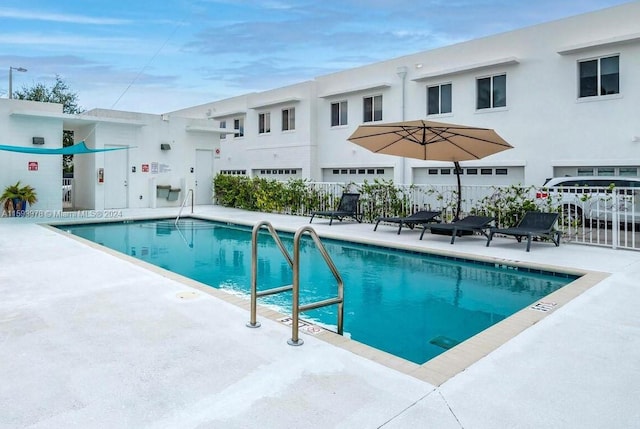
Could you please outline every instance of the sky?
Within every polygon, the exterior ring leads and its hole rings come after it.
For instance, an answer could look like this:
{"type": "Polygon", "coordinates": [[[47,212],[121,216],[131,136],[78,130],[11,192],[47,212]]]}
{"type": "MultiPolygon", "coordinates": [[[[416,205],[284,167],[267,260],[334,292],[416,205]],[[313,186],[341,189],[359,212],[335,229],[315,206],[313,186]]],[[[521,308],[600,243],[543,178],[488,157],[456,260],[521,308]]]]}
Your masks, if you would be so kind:
{"type": "Polygon", "coordinates": [[[82,109],[100,108],[159,114],[252,92],[258,92],[309,80],[317,76],[554,20],[622,4],[627,0],[221,0],[3,0],[0,4],[0,97],[7,98],[10,66],[26,68],[27,72],[13,71],[13,91],[41,83],[51,87],[58,74],[77,96],[82,109]]]}

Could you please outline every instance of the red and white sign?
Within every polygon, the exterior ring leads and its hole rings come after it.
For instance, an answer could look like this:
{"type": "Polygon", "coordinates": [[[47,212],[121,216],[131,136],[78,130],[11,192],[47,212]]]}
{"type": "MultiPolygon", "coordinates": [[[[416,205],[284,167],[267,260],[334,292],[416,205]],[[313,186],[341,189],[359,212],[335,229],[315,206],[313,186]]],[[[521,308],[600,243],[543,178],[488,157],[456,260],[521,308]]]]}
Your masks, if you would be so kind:
{"type": "Polygon", "coordinates": [[[29,161],[28,164],[28,170],[31,171],[38,171],[38,162],[36,161],[29,161]]]}
{"type": "Polygon", "coordinates": [[[149,172],[149,164],[142,164],[141,167],[142,172],[149,172]]]}

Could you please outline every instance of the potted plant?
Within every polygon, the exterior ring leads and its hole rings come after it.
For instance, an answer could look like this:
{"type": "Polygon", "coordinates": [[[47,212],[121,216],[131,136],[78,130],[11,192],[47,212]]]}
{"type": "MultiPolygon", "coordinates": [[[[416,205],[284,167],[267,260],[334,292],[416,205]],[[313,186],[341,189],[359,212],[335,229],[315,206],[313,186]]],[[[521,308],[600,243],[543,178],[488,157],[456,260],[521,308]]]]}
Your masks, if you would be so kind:
{"type": "Polygon", "coordinates": [[[10,185],[5,188],[3,193],[0,197],[0,202],[2,203],[3,209],[7,214],[15,216],[23,216],[28,204],[32,205],[37,202],[37,194],[34,188],[29,185],[21,185],[20,180],[13,185],[10,185]]]}

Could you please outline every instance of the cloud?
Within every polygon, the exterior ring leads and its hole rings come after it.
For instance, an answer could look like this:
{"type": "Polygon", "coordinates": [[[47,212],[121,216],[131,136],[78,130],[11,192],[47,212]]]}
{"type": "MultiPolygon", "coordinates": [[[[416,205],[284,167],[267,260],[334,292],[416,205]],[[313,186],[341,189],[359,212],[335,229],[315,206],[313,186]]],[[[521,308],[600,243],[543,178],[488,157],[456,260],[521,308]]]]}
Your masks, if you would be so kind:
{"type": "Polygon", "coordinates": [[[0,20],[4,24],[0,30],[0,62],[28,68],[29,72],[18,77],[19,83],[53,78],[59,73],[83,98],[85,105],[110,107],[129,86],[116,108],[135,106],[140,95],[146,90],[151,95],[140,101],[141,109],[169,109],[165,103],[173,97],[183,106],[187,105],[180,97],[200,103],[254,91],[261,91],[293,84],[324,75],[546,21],[619,3],[623,0],[585,0],[581,2],[562,2],[543,0],[532,3],[519,0],[344,0],[178,0],[162,3],[136,2],[117,8],[117,0],[108,7],[84,3],[82,8],[63,2],[52,12],[23,8],[17,0],[11,8],[7,5],[0,8],[0,20]],[[127,17],[118,20],[105,15],[127,17]]]}
{"type": "Polygon", "coordinates": [[[78,36],[78,34],[49,32],[51,33],[31,32],[27,33],[10,33],[0,34],[0,46],[5,45],[13,47],[21,46],[33,53],[39,52],[45,54],[58,53],[62,54],[70,52],[77,54],[94,55],[98,58],[114,55],[121,59],[128,54],[138,61],[141,57],[141,53],[150,56],[149,52],[154,52],[162,45],[162,53],[166,55],[180,51],[181,48],[165,41],[161,41],[151,38],[137,37],[118,37],[87,35],[78,36]],[[98,51],[101,55],[95,55],[98,51]]]}
{"type": "Polygon", "coordinates": [[[20,9],[4,8],[0,8],[0,18],[5,18],[25,20],[31,20],[78,24],[99,25],[116,25],[131,24],[129,20],[91,16],[68,14],[51,13],[42,11],[29,11],[20,9]]]}

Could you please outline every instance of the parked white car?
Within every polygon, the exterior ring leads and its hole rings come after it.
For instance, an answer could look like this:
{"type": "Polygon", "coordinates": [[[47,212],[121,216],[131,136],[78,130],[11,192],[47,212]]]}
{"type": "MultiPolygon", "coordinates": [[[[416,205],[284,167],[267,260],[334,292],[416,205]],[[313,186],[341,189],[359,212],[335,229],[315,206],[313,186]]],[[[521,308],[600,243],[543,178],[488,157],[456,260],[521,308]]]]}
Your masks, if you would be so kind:
{"type": "Polygon", "coordinates": [[[600,176],[575,176],[573,177],[562,177],[549,179],[541,190],[537,192],[537,198],[551,198],[554,204],[561,204],[564,222],[575,222],[579,224],[586,220],[610,222],[617,216],[619,222],[625,224],[640,223],[640,177],[600,176]]]}

